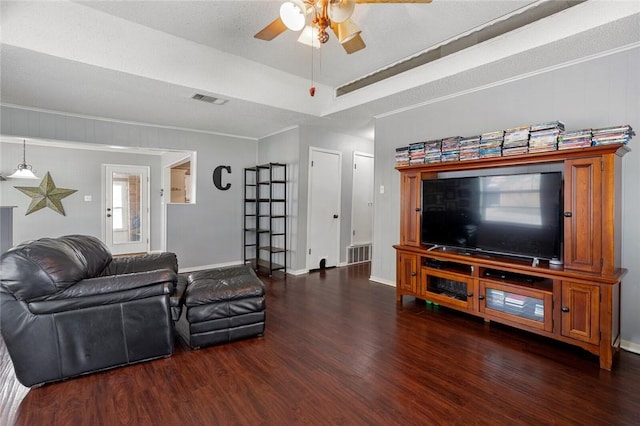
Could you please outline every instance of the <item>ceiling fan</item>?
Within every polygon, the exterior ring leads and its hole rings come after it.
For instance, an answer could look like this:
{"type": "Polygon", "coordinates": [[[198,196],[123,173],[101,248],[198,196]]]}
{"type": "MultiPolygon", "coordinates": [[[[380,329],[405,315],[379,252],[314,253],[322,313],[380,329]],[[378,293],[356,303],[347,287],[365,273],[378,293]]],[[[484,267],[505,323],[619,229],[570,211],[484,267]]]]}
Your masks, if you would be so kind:
{"type": "Polygon", "coordinates": [[[429,3],[433,0],[285,0],[280,9],[280,16],[256,34],[255,38],[270,41],[288,29],[294,31],[303,31],[297,41],[318,48],[329,40],[327,29],[331,28],[347,54],[357,52],[366,46],[360,34],[361,30],[350,18],[354,10],[356,3],[429,3]],[[307,24],[307,16],[311,17],[307,24]]]}

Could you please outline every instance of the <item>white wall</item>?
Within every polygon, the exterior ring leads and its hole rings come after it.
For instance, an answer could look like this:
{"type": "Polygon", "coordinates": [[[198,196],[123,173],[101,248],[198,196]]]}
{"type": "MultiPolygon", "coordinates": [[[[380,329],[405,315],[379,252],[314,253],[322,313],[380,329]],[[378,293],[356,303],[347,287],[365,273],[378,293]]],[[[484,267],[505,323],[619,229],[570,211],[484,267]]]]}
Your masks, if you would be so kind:
{"type": "MultiPolygon", "coordinates": [[[[414,142],[457,135],[468,136],[511,127],[553,120],[564,120],[568,130],[629,124],[640,134],[640,47],[622,52],[534,75],[515,81],[473,92],[450,97],[406,111],[376,119],[375,139],[375,188],[384,185],[388,190],[383,194],[376,193],[372,277],[377,281],[395,284],[395,255],[392,245],[399,243],[399,174],[394,168],[394,148],[414,142]]],[[[640,268],[637,261],[640,250],[640,198],[637,191],[637,184],[640,180],[640,137],[636,137],[628,144],[632,151],[623,158],[623,200],[622,204],[623,266],[629,270],[622,286],[622,332],[623,346],[640,348],[640,268]]]]}
{"type": "MultiPolygon", "coordinates": [[[[130,124],[37,111],[33,111],[3,106],[0,111],[0,134],[7,136],[134,147],[197,151],[197,183],[196,205],[167,205],[167,250],[177,252],[181,269],[241,262],[242,256],[242,206],[243,168],[255,164],[257,141],[239,138],[167,128],[130,124]],[[212,183],[212,171],[219,165],[231,166],[232,174],[223,174],[223,178],[233,186],[227,191],[219,191],[212,183]]],[[[50,169],[57,186],[81,190],[62,202],[69,213],[85,215],[84,219],[78,220],[58,215],[54,212],[37,212],[30,216],[28,226],[32,231],[22,229],[23,223],[16,223],[14,240],[28,236],[39,236],[74,232],[96,234],[95,228],[85,225],[101,214],[98,210],[77,208],[75,204],[85,193],[94,194],[100,193],[100,185],[93,174],[107,156],[82,166],[85,151],[78,151],[73,156],[58,154],[49,157],[48,151],[40,156],[39,152],[28,147],[27,160],[42,171],[50,169]]],[[[158,157],[151,176],[151,205],[159,205],[159,195],[161,187],[160,158],[158,157]]],[[[162,211],[158,208],[152,212],[152,250],[160,246],[159,218],[162,211]]],[[[15,153],[5,160],[5,146],[16,144],[2,144],[2,173],[16,166],[15,153]]],[[[8,182],[2,182],[0,188],[7,188],[8,182]]],[[[132,164],[129,155],[125,161],[132,164]]]]}

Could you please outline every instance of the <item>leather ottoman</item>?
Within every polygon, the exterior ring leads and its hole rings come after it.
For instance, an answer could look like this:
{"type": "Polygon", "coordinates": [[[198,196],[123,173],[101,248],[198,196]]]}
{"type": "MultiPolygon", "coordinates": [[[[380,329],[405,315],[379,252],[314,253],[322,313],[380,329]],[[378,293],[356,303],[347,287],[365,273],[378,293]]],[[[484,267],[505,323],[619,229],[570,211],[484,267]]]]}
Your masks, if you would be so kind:
{"type": "Polygon", "coordinates": [[[245,338],[262,335],[265,328],[265,286],[250,266],[246,265],[214,269],[193,272],[189,275],[183,312],[175,327],[178,334],[191,348],[196,348],[223,343],[245,338]]]}

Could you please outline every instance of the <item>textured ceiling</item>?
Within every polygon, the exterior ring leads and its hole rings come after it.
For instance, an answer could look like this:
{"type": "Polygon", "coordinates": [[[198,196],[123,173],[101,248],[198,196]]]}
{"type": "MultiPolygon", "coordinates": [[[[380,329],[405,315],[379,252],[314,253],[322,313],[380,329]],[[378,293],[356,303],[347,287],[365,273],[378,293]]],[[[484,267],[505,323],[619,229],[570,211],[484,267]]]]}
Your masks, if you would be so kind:
{"type": "Polygon", "coordinates": [[[370,136],[374,117],[462,92],[640,42],[640,1],[588,1],[556,15],[342,97],[334,97],[334,88],[362,77],[513,12],[532,5],[532,1],[453,1],[435,0],[430,4],[357,4],[353,19],[362,29],[367,48],[348,56],[333,38],[317,51],[296,42],[297,35],[287,31],[268,43],[252,36],[276,17],[280,1],[230,1],[159,1],[57,2],[2,1],[1,103],[9,105],[248,137],[257,139],[299,124],[324,124],[349,133],[370,136]],[[195,92],[230,99],[223,107],[190,99],[195,92]],[[312,63],[316,97],[309,97],[312,63]]]}
{"type": "MultiPolygon", "coordinates": [[[[330,41],[313,54],[315,69],[314,76],[316,81],[335,87],[387,66],[459,34],[484,24],[534,2],[534,0],[482,1],[436,1],[430,4],[358,4],[351,19],[362,28],[362,36],[368,48],[348,56],[337,42],[332,32],[330,41]]],[[[247,57],[254,61],[306,78],[310,78],[311,68],[312,48],[297,42],[298,33],[287,31],[269,42],[254,39],[253,35],[277,17],[281,1],[271,1],[119,2],[90,1],[82,4],[112,15],[229,53],[247,57]]]]}

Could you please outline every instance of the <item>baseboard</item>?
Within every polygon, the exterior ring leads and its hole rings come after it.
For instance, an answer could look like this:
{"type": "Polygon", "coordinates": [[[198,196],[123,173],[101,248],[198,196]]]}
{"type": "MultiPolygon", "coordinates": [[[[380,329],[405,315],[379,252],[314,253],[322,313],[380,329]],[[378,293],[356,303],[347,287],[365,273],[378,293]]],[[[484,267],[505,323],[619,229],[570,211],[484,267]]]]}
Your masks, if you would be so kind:
{"type": "Polygon", "coordinates": [[[294,276],[307,274],[309,271],[308,269],[294,270],[288,269],[287,272],[287,274],[294,275],[294,276]]]}
{"type": "Polygon", "coordinates": [[[210,269],[220,268],[239,265],[243,264],[243,262],[241,261],[234,261],[236,262],[232,262],[216,264],[204,265],[200,266],[183,268],[179,268],[179,273],[185,273],[203,270],[210,269]]]}
{"type": "Polygon", "coordinates": [[[396,287],[396,282],[394,281],[389,280],[377,277],[371,276],[368,278],[370,279],[368,280],[387,285],[394,287],[396,287]]]}
{"type": "Polygon", "coordinates": [[[621,343],[621,349],[630,352],[640,355],[640,344],[624,340],[622,340],[621,343]]]}
{"type": "MultiPolygon", "coordinates": [[[[231,262],[215,264],[197,266],[184,268],[180,268],[179,271],[181,273],[186,273],[203,270],[219,268],[234,266],[238,265],[242,265],[244,263],[241,261],[234,261],[236,262],[231,262]]],[[[297,270],[287,269],[287,274],[294,275],[304,275],[310,271],[306,269],[297,270]]]]}

